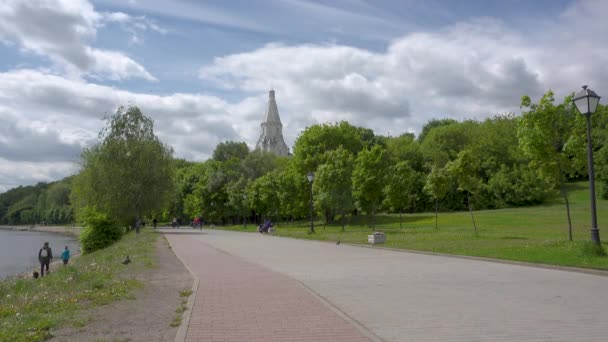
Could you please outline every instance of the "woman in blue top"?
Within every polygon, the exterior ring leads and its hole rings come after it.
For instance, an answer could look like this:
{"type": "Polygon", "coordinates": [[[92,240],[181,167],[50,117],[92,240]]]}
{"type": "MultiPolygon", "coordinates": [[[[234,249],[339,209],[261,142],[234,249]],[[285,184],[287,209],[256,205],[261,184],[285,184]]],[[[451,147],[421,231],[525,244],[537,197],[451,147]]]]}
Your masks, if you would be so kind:
{"type": "Polygon", "coordinates": [[[70,251],[68,247],[69,246],[65,246],[65,248],[63,252],[62,253],[62,259],[64,266],[67,265],[70,258],[70,251]]]}

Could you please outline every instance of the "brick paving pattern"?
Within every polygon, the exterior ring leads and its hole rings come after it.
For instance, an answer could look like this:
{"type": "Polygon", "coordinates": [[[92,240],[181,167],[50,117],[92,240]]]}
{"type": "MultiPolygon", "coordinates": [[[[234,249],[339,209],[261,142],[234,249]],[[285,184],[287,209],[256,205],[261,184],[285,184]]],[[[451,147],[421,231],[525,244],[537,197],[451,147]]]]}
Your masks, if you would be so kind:
{"type": "Polygon", "coordinates": [[[360,331],[321,302],[293,279],[213,248],[194,238],[190,233],[166,235],[176,253],[199,278],[199,284],[186,336],[186,342],[203,341],[216,342],[245,341],[252,342],[256,341],[317,342],[327,341],[346,342],[369,341],[360,331]]]}

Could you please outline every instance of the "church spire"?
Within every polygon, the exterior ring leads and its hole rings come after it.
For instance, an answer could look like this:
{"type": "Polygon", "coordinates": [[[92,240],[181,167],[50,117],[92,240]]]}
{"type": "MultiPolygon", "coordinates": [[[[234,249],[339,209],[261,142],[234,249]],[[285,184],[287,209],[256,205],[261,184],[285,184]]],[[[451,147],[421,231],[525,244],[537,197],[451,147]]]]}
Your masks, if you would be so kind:
{"type": "Polygon", "coordinates": [[[265,115],[265,121],[261,123],[262,133],[256,145],[256,148],[263,151],[271,152],[277,155],[284,156],[289,155],[289,150],[283,139],[282,132],[282,124],[279,115],[278,109],[275,98],[275,91],[271,89],[269,92],[269,97],[268,104],[265,115]]]}
{"type": "Polygon", "coordinates": [[[269,92],[269,97],[268,106],[266,111],[265,120],[267,123],[270,122],[276,122],[282,125],[279,115],[277,106],[275,98],[275,91],[271,89],[269,92]]]}

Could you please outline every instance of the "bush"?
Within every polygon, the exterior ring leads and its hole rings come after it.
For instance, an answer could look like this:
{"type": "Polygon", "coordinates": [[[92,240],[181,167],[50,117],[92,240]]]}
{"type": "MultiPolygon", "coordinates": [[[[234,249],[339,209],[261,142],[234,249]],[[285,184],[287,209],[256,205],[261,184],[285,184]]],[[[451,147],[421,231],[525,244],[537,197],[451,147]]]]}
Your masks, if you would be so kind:
{"type": "Polygon", "coordinates": [[[582,244],[581,249],[581,254],[586,257],[602,257],[607,255],[607,254],[602,245],[589,241],[586,241],[582,244]]]}
{"type": "Polygon", "coordinates": [[[83,253],[90,253],[97,250],[105,248],[117,241],[122,237],[122,230],[118,224],[118,223],[111,219],[105,214],[97,212],[95,209],[89,208],[85,208],[81,216],[80,220],[83,225],[83,228],[80,234],[80,240],[83,253]]]}

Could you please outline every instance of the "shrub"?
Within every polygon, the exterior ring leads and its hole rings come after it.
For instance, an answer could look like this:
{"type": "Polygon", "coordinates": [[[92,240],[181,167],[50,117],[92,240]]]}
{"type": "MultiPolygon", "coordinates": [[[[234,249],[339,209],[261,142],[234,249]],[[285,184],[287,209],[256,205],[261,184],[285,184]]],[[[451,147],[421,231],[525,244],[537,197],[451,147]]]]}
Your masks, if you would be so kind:
{"type": "Polygon", "coordinates": [[[80,240],[83,253],[89,253],[109,246],[120,239],[122,235],[122,230],[118,224],[118,223],[111,219],[105,214],[97,212],[94,208],[87,208],[83,210],[80,218],[83,228],[80,234],[80,240]]]}
{"type": "Polygon", "coordinates": [[[581,247],[581,254],[586,257],[602,257],[607,255],[607,254],[602,245],[589,241],[584,241],[581,247]]]}

